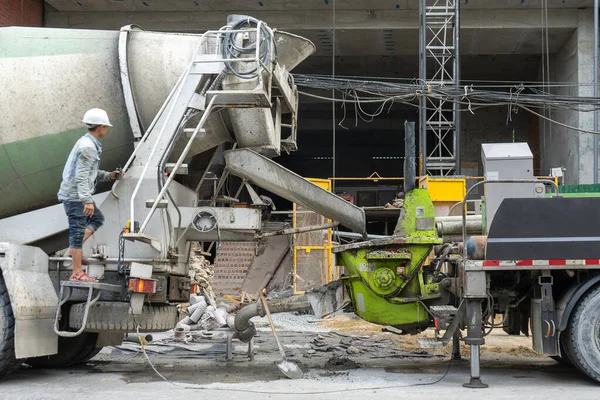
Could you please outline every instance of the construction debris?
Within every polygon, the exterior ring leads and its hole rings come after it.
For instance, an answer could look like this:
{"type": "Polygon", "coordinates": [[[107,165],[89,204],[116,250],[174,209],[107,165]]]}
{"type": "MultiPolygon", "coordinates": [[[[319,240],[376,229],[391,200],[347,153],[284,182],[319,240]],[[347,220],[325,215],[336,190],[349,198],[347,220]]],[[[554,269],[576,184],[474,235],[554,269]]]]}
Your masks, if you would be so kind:
{"type": "Polygon", "coordinates": [[[369,358],[404,357],[425,357],[426,359],[435,355],[424,352],[412,352],[398,351],[392,340],[384,338],[360,335],[349,335],[338,332],[318,334],[310,343],[310,349],[305,353],[304,357],[310,357],[314,355],[318,352],[333,352],[339,357],[343,358],[349,355],[369,354],[369,358]]]}
{"type": "Polygon", "coordinates": [[[384,207],[387,208],[402,208],[404,204],[404,199],[399,198],[395,198],[392,202],[393,203],[386,203],[384,207]]]}
{"type": "Polygon", "coordinates": [[[192,330],[210,331],[218,328],[227,327],[232,328],[235,314],[240,308],[239,304],[233,303],[229,304],[221,303],[217,305],[206,290],[205,295],[195,295],[191,296],[189,305],[182,307],[182,312],[185,308],[185,314],[180,315],[184,317],[176,324],[175,334],[181,336],[182,332],[186,332],[192,330]]]}
{"type": "Polygon", "coordinates": [[[209,292],[213,299],[215,297],[211,285],[214,274],[214,265],[201,254],[202,250],[200,247],[192,247],[189,262],[190,276],[194,282],[198,283],[202,290],[209,292]]]}

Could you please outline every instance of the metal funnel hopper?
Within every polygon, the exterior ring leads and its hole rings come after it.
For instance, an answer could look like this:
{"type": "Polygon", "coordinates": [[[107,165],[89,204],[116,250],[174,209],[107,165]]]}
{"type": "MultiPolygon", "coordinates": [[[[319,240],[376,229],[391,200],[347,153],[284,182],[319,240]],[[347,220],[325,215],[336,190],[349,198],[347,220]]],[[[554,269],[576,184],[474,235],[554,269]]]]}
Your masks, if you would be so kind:
{"type": "Polygon", "coordinates": [[[278,51],[278,55],[277,59],[278,63],[289,71],[290,71],[298,65],[309,56],[316,51],[316,46],[309,40],[303,37],[283,31],[274,31],[274,37],[278,51]]]}

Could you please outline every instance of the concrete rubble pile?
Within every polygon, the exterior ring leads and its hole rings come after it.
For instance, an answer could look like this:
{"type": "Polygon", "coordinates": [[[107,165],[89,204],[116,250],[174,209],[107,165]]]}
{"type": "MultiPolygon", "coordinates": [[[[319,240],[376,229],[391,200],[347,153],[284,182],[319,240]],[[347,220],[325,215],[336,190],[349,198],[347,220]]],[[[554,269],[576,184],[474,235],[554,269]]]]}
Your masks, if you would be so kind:
{"type": "Polygon", "coordinates": [[[387,358],[396,357],[419,358],[428,358],[436,356],[425,351],[409,352],[399,350],[393,341],[389,339],[369,336],[349,335],[338,332],[333,332],[329,333],[321,333],[310,341],[310,347],[303,356],[309,358],[320,353],[331,352],[335,353],[337,357],[344,357],[362,354],[371,358],[387,358]]]}
{"type": "Polygon", "coordinates": [[[218,328],[227,327],[234,330],[234,324],[235,314],[239,309],[239,305],[234,303],[229,304],[221,303],[217,304],[212,297],[205,290],[205,295],[193,295],[190,299],[190,304],[187,308],[187,316],[180,320],[176,326],[174,331],[176,336],[184,332],[193,330],[202,331],[210,331],[218,328]]]}
{"type": "Polygon", "coordinates": [[[214,266],[203,255],[199,254],[201,248],[193,248],[189,260],[189,266],[190,276],[193,281],[198,283],[199,285],[204,291],[209,293],[214,299],[214,294],[212,290],[211,284],[214,273],[214,266]]]}

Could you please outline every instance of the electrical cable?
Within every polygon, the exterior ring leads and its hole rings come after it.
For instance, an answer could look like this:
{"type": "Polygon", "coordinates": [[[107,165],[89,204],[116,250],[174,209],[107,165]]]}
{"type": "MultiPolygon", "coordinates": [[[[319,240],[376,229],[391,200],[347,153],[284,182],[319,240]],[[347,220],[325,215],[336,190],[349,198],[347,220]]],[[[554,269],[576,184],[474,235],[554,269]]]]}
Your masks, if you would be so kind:
{"type": "MultiPolygon", "coordinates": [[[[277,47],[273,38],[273,31],[264,24],[255,18],[249,17],[234,24],[230,29],[223,31],[223,38],[221,44],[221,54],[224,59],[238,58],[242,55],[256,54],[256,47],[259,40],[264,50],[259,55],[258,63],[266,64],[271,62],[271,54],[274,54],[274,60],[276,60],[278,54],[277,47]],[[259,35],[254,42],[245,46],[241,46],[236,43],[238,36],[241,32],[230,32],[240,30],[247,27],[257,27],[261,23],[259,35]]],[[[247,71],[241,71],[232,65],[232,62],[226,60],[225,64],[228,70],[236,76],[243,79],[251,79],[257,77],[259,73],[259,64],[247,71]]]]}
{"type": "Polygon", "coordinates": [[[311,396],[325,394],[343,393],[359,391],[371,391],[413,387],[435,385],[447,377],[452,365],[452,357],[450,357],[445,372],[438,378],[430,382],[423,382],[405,385],[378,386],[370,387],[362,387],[323,391],[299,392],[285,392],[247,389],[229,388],[224,388],[204,387],[197,385],[187,385],[172,381],[162,375],[154,365],[147,353],[145,347],[146,341],[140,333],[138,325],[136,330],[140,341],[142,351],[147,361],[155,373],[164,381],[176,387],[188,390],[202,390],[207,391],[230,392],[247,393],[273,395],[307,395],[311,396]]]}
{"type": "Polygon", "coordinates": [[[481,90],[473,85],[468,85],[461,88],[428,85],[426,90],[421,90],[421,86],[414,83],[409,84],[385,82],[379,81],[336,78],[296,74],[295,79],[297,86],[304,89],[323,90],[333,90],[346,95],[336,99],[302,90],[301,94],[329,101],[363,103],[377,103],[393,101],[403,101],[411,104],[420,97],[425,96],[451,102],[461,102],[461,99],[468,99],[465,104],[486,106],[497,105],[523,104],[530,107],[539,107],[545,105],[554,108],[569,109],[586,112],[600,109],[600,99],[593,97],[587,97],[556,95],[522,84],[511,86],[510,92],[503,91],[481,90]],[[516,100],[514,90],[520,94],[516,100]]]}
{"type": "Polygon", "coordinates": [[[339,98],[333,98],[303,91],[299,92],[304,95],[324,100],[342,103],[345,108],[345,103],[355,104],[355,113],[364,121],[369,122],[382,113],[388,103],[397,102],[415,107],[419,106],[413,102],[416,98],[423,96],[464,105],[468,108],[459,110],[472,112],[478,108],[504,105],[509,107],[509,114],[506,120],[511,121],[511,113],[516,113],[518,109],[522,109],[554,124],[576,131],[593,134],[598,133],[565,124],[535,112],[531,108],[563,109],[581,112],[589,112],[600,109],[600,99],[593,97],[582,97],[555,95],[533,88],[528,88],[523,85],[513,86],[509,92],[482,90],[476,90],[471,86],[466,86],[461,90],[451,87],[430,87],[425,91],[415,84],[400,84],[384,82],[301,75],[295,75],[298,86],[312,89],[335,90],[344,94],[339,98]],[[378,105],[374,113],[370,113],[365,110],[361,103],[373,103],[378,105]]]}
{"type": "MultiPolygon", "coordinates": [[[[461,79],[461,83],[464,83],[477,88],[489,87],[508,88],[523,84],[526,87],[568,87],[593,86],[593,81],[576,83],[565,81],[555,81],[549,86],[548,82],[536,81],[528,81],[520,80],[516,81],[508,80],[488,80],[466,79],[461,79]],[[470,84],[478,83],[478,85],[470,85],[470,84]]],[[[387,77],[383,76],[344,75],[336,74],[336,77],[342,79],[354,79],[374,81],[404,81],[415,84],[416,78],[387,77]]],[[[293,76],[302,75],[319,78],[320,77],[331,78],[331,75],[315,74],[292,74],[293,76]]]]}

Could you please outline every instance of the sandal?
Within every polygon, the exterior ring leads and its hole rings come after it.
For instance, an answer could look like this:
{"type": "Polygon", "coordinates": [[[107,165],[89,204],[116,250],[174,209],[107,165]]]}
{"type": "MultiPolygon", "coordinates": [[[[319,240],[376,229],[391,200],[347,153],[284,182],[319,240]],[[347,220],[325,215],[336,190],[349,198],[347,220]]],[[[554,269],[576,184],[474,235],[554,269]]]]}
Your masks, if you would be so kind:
{"type": "Polygon", "coordinates": [[[72,274],[69,279],[69,281],[86,282],[92,283],[96,283],[100,282],[96,279],[90,276],[84,272],[83,272],[79,275],[72,274]]]}
{"type": "MultiPolygon", "coordinates": [[[[82,259],[81,261],[82,265],[90,265],[89,260],[83,255],[82,254],[82,259]]],[[[72,256],[69,249],[66,255],[67,257],[72,258],[72,256]]]]}

